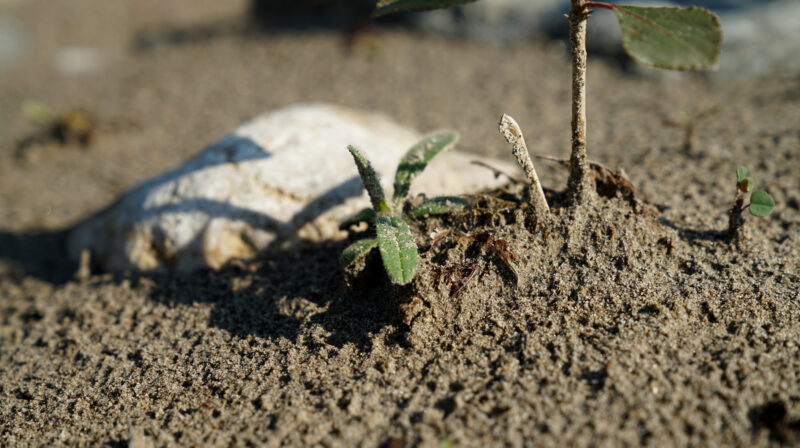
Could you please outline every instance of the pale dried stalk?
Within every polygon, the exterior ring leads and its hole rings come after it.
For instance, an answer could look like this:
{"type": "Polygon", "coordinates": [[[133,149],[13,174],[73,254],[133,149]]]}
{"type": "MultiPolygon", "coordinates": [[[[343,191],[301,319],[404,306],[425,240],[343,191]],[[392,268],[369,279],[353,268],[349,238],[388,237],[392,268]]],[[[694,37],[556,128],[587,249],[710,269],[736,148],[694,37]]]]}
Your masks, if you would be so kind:
{"type": "Polygon", "coordinates": [[[549,207],[531,158],[522,132],[519,126],[513,118],[506,114],[502,115],[499,125],[499,130],[501,134],[512,146],[512,152],[515,157],[530,181],[529,192],[530,199],[536,213],[549,213],[549,207]]]}
{"type": "Polygon", "coordinates": [[[587,64],[586,41],[586,29],[589,13],[585,5],[585,0],[571,0],[572,7],[568,16],[570,31],[571,59],[572,69],[572,132],[571,136],[572,150],[570,160],[570,174],[568,184],[568,194],[570,202],[574,205],[579,205],[585,203],[592,192],[589,169],[586,153],[586,70],[587,64]]]}

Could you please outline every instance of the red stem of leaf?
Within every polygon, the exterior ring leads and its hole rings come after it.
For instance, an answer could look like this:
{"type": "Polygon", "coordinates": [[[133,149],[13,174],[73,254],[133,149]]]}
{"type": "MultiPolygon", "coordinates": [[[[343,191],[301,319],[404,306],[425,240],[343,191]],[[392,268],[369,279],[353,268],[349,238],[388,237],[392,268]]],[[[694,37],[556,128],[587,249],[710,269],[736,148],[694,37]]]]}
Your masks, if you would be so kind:
{"type": "Polygon", "coordinates": [[[630,11],[623,8],[619,8],[617,5],[601,2],[590,2],[592,1],[584,3],[587,8],[595,7],[596,8],[603,8],[611,10],[619,10],[633,17],[646,23],[656,29],[666,33],[672,36],[672,33],[668,30],[665,29],[648,19],[630,11]]]}
{"type": "Polygon", "coordinates": [[[599,8],[603,8],[612,10],[616,8],[616,5],[602,2],[587,2],[586,1],[585,6],[590,8],[592,7],[599,8]]]}

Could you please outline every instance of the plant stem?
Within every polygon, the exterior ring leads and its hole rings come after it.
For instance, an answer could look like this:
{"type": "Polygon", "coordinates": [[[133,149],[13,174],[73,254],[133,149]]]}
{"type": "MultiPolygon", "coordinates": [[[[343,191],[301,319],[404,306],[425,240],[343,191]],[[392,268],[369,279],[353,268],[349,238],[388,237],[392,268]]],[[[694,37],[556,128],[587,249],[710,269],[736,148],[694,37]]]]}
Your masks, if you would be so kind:
{"type": "Polygon", "coordinates": [[[513,118],[506,114],[502,115],[499,125],[499,130],[501,134],[512,146],[512,152],[521,167],[529,179],[530,183],[528,191],[529,199],[536,213],[542,215],[549,213],[549,207],[533,163],[522,132],[519,126],[513,118]]]}
{"type": "Polygon", "coordinates": [[[571,0],[571,9],[568,17],[570,30],[571,59],[572,69],[572,105],[571,138],[572,148],[570,160],[570,174],[568,184],[568,196],[573,207],[587,202],[592,192],[590,173],[586,153],[586,67],[587,63],[586,42],[586,26],[589,13],[587,9],[585,0],[571,0]]]}
{"type": "Polygon", "coordinates": [[[736,195],[731,208],[729,211],[728,222],[727,238],[739,245],[745,240],[748,236],[744,230],[744,220],[742,217],[742,213],[745,208],[744,203],[744,199],[737,187],[736,195]]]}

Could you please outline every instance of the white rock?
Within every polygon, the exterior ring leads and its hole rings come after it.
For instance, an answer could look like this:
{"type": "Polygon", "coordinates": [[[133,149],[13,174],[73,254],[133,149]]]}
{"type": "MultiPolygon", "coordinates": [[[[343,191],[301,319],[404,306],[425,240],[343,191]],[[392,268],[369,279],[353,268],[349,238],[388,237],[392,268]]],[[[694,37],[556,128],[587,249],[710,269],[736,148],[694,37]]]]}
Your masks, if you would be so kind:
{"type": "MultiPolygon", "coordinates": [[[[388,191],[399,159],[421,136],[415,131],[397,124],[381,115],[321,104],[301,104],[274,111],[246,123],[178,168],[147,181],[123,194],[115,203],[76,227],[69,236],[68,249],[71,257],[77,260],[84,249],[90,250],[93,264],[107,271],[136,270],[146,271],[170,269],[189,271],[203,267],[219,268],[233,258],[248,258],[297,238],[316,240],[342,237],[337,225],[340,220],[369,203],[346,145],[354,144],[370,159],[388,191]]],[[[412,193],[424,192],[428,195],[469,193],[501,185],[504,180],[495,178],[491,171],[471,164],[472,160],[482,160],[508,172],[515,171],[509,164],[452,151],[438,157],[413,184],[412,193]]]]}

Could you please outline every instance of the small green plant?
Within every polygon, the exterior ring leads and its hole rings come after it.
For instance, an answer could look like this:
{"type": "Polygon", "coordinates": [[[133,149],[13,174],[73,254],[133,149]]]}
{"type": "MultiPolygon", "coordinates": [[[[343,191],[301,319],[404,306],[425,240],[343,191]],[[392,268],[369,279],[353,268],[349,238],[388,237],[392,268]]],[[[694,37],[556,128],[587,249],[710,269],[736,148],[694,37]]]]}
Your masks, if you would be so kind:
{"type": "Polygon", "coordinates": [[[362,239],[353,243],[344,250],[340,258],[340,263],[343,268],[364,257],[378,246],[383,264],[393,283],[401,285],[408,284],[413,278],[417,269],[418,257],[417,248],[406,218],[417,218],[428,215],[450,213],[464,208],[467,204],[466,199],[458,197],[437,197],[425,200],[407,213],[403,214],[403,201],[408,196],[412,182],[422,172],[435,156],[455,145],[459,138],[459,133],[452,131],[440,131],[429,135],[409,149],[400,162],[395,175],[393,195],[391,201],[387,200],[376,173],[367,159],[353,146],[347,147],[354,159],[363,183],[372,203],[372,207],[362,210],[342,223],[343,228],[365,221],[374,231],[375,237],[362,239]]]}
{"type": "Polygon", "coordinates": [[[743,237],[741,228],[744,222],[742,214],[746,208],[752,216],[763,217],[769,214],[774,208],[774,200],[769,194],[762,190],[753,191],[750,196],[750,200],[749,204],[745,204],[745,194],[751,192],[753,185],[751,178],[747,177],[747,169],[744,167],[739,167],[736,172],[737,181],[734,201],[729,213],[728,237],[732,239],[739,239],[743,237]]]}
{"type": "MultiPolygon", "coordinates": [[[[616,14],[622,33],[622,43],[625,50],[634,60],[653,67],[682,70],[704,70],[715,69],[721,46],[722,35],[718,18],[706,9],[694,7],[640,7],[582,0],[570,0],[571,9],[568,15],[571,52],[572,76],[572,150],[570,160],[570,173],[567,192],[572,205],[582,205],[592,196],[591,169],[586,153],[587,142],[586,137],[586,25],[593,8],[609,9],[616,14]]],[[[379,0],[373,16],[379,16],[405,10],[433,9],[470,3],[477,0],[379,0]]]]}

